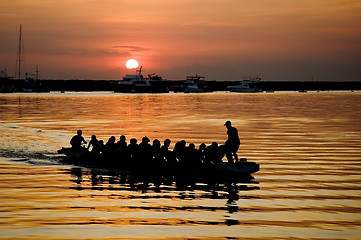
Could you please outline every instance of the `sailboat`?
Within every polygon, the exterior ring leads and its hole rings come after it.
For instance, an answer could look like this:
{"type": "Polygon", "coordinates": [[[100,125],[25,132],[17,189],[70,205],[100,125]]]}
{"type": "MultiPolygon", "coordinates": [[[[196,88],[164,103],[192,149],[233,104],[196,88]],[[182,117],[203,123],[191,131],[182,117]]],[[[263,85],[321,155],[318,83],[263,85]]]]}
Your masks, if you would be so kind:
{"type": "Polygon", "coordinates": [[[20,29],[18,45],[18,49],[16,63],[15,78],[16,80],[20,80],[21,78],[21,70],[23,59],[22,60],[23,54],[23,50],[22,33],[22,26],[20,23],[20,29]]]}
{"type": "Polygon", "coordinates": [[[36,69],[35,74],[30,74],[26,72],[24,80],[22,80],[22,67],[26,68],[25,67],[25,61],[24,57],[22,29],[22,25],[20,23],[19,41],[18,45],[18,49],[16,63],[15,80],[19,80],[23,83],[19,90],[19,91],[24,92],[47,92],[46,90],[41,87],[41,83],[39,79],[39,73],[38,66],[36,66],[36,69]]]}

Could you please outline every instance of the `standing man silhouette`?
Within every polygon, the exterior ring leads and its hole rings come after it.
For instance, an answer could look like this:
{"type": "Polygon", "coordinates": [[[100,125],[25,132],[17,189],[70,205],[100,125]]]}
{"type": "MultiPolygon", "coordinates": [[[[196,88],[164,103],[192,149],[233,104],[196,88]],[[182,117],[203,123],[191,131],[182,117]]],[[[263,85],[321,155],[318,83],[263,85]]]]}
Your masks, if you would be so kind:
{"type": "Polygon", "coordinates": [[[228,140],[225,142],[226,150],[226,156],[229,164],[233,165],[234,161],[238,162],[238,157],[237,152],[239,148],[240,144],[240,140],[238,135],[238,131],[237,128],[236,128],[231,125],[231,121],[226,121],[224,125],[227,129],[228,140]],[[234,160],[233,158],[234,156],[234,160]]]}

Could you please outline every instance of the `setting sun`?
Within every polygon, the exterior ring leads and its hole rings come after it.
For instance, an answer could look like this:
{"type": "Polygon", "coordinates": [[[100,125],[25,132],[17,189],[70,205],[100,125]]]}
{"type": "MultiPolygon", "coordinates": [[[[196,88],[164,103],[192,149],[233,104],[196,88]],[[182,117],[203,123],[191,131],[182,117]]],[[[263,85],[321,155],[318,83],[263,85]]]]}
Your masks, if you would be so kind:
{"type": "Polygon", "coordinates": [[[138,66],[138,62],[134,59],[129,59],[126,63],[126,67],[129,69],[137,68],[138,66]]]}

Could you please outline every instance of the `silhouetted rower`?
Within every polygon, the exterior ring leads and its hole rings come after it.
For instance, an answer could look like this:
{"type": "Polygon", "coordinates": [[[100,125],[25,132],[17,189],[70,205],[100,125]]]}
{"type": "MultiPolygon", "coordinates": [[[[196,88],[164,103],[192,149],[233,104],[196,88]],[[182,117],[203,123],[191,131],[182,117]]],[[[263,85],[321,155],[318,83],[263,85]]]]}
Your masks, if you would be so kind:
{"type": "Polygon", "coordinates": [[[127,145],[126,138],[124,135],[121,135],[118,142],[117,141],[117,146],[118,150],[120,148],[125,149],[127,145]]]}
{"type": "Polygon", "coordinates": [[[131,138],[130,140],[130,144],[128,145],[126,149],[127,149],[127,159],[125,165],[129,167],[134,167],[137,165],[138,161],[138,156],[139,146],[137,143],[137,139],[135,138],[131,138]]]}
{"type": "Polygon", "coordinates": [[[90,153],[94,156],[100,156],[100,146],[99,142],[96,137],[96,135],[92,135],[87,148],[89,150],[90,147],[92,147],[91,151],[90,153]]]}
{"type": "Polygon", "coordinates": [[[70,139],[70,143],[72,147],[72,149],[79,151],[83,149],[85,149],[81,147],[82,143],[87,143],[83,137],[82,135],[82,131],[80,130],[78,130],[77,133],[77,135],[73,136],[71,140],[70,139]]]}
{"type": "Polygon", "coordinates": [[[217,142],[212,142],[212,144],[205,149],[205,165],[208,166],[214,164],[223,163],[222,161],[222,157],[223,157],[220,151],[222,150],[219,147],[217,142]]]}
{"type": "Polygon", "coordinates": [[[163,165],[164,167],[164,158],[163,151],[161,149],[161,145],[159,140],[158,139],[154,139],[156,140],[153,140],[152,148],[153,162],[153,167],[160,169],[163,165]]]}
{"type": "Polygon", "coordinates": [[[115,137],[113,136],[111,136],[108,140],[104,147],[103,152],[104,157],[106,161],[112,161],[115,153],[116,147],[117,147],[115,141],[115,137]]]}
{"type": "Polygon", "coordinates": [[[198,150],[200,154],[201,163],[204,164],[205,158],[205,153],[206,145],[205,143],[201,143],[199,146],[199,149],[198,150]]]}
{"type": "Polygon", "coordinates": [[[152,167],[152,157],[153,159],[152,150],[152,146],[148,143],[150,142],[149,138],[145,136],[145,137],[142,138],[142,142],[139,145],[138,157],[139,163],[139,167],[146,169],[152,167]]]}
{"type": "Polygon", "coordinates": [[[170,150],[169,149],[171,141],[170,139],[166,139],[164,140],[164,144],[161,148],[164,157],[166,161],[166,165],[170,170],[174,170],[176,168],[177,164],[177,161],[174,152],[173,152],[170,150]]]}
{"type": "Polygon", "coordinates": [[[200,167],[201,165],[201,156],[200,152],[196,149],[195,150],[195,146],[192,142],[185,150],[184,156],[183,167],[187,168],[188,169],[195,169],[200,167]]]}

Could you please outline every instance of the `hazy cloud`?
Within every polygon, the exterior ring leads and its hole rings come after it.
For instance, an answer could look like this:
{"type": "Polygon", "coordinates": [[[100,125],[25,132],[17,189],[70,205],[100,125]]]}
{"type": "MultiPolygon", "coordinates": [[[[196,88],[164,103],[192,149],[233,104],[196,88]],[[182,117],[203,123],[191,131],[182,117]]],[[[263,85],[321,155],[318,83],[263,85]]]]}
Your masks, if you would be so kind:
{"type": "Polygon", "coordinates": [[[146,48],[138,46],[113,46],[112,49],[115,49],[120,52],[143,52],[151,50],[148,48],[146,48]]]}
{"type": "Polygon", "coordinates": [[[19,24],[23,24],[24,42],[27,64],[37,64],[40,68],[49,70],[48,76],[56,78],[59,73],[55,68],[60,68],[62,73],[69,75],[75,74],[79,76],[83,74],[89,79],[94,67],[111,75],[110,69],[114,69],[115,77],[127,70],[124,65],[127,59],[134,58],[147,69],[161,74],[165,73],[175,79],[184,78],[187,67],[199,62],[198,71],[209,79],[238,79],[245,75],[259,74],[264,79],[309,79],[310,74],[317,75],[317,79],[333,80],[359,80],[361,73],[361,32],[359,28],[361,20],[361,2],[354,0],[300,0],[296,1],[282,0],[222,0],[210,0],[205,4],[205,0],[155,0],[149,1],[139,0],[125,1],[65,0],[61,1],[43,0],[13,1],[0,1],[0,67],[6,65],[10,69],[15,67],[12,59],[16,58],[19,24]]]}

